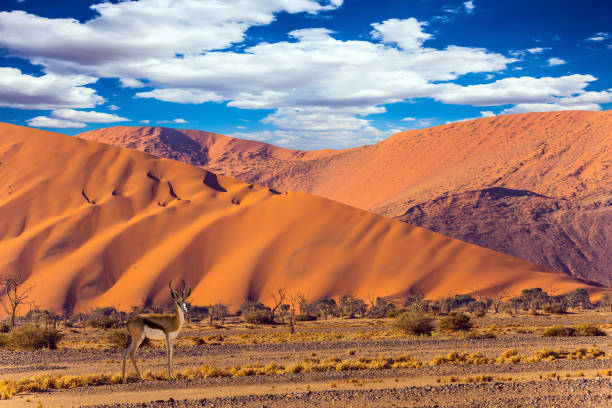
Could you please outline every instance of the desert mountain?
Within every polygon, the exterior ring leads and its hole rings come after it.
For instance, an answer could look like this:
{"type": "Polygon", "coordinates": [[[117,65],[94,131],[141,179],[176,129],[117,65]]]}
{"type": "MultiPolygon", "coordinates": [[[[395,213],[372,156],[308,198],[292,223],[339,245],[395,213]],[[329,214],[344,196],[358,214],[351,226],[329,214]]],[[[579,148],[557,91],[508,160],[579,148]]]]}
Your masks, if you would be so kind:
{"type": "Polygon", "coordinates": [[[612,112],[565,111],[499,116],[398,133],[375,145],[343,150],[299,151],[204,132],[172,129],[116,127],[87,132],[78,137],[146,151],[156,156],[172,158],[201,166],[215,172],[283,191],[299,191],[317,195],[418,225],[443,234],[553,268],[571,275],[612,284],[612,151],[612,112]]]}
{"type": "Polygon", "coordinates": [[[216,175],[201,168],[131,150],[30,128],[1,124],[0,135],[0,278],[19,273],[34,288],[30,298],[43,308],[82,310],[110,305],[125,309],[146,300],[167,301],[167,281],[184,278],[193,289],[193,303],[200,304],[222,301],[236,308],[245,298],[259,298],[266,301],[275,290],[284,286],[289,292],[301,292],[313,298],[350,292],[356,295],[401,295],[413,290],[434,297],[459,293],[505,289],[515,293],[526,287],[541,287],[561,293],[587,284],[547,268],[323,198],[301,193],[278,193],[265,188],[216,175]]]}

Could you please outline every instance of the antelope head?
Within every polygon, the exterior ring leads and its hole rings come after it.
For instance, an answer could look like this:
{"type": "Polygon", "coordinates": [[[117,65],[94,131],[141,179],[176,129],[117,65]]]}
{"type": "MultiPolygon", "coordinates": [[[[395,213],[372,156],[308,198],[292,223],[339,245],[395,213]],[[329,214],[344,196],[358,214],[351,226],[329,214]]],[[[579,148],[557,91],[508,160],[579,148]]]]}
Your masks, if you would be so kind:
{"type": "Polygon", "coordinates": [[[178,307],[184,311],[182,312],[187,312],[186,300],[190,296],[192,289],[186,290],[186,285],[184,280],[182,280],[183,284],[183,288],[180,295],[172,288],[171,280],[169,283],[171,297],[178,307]]]}

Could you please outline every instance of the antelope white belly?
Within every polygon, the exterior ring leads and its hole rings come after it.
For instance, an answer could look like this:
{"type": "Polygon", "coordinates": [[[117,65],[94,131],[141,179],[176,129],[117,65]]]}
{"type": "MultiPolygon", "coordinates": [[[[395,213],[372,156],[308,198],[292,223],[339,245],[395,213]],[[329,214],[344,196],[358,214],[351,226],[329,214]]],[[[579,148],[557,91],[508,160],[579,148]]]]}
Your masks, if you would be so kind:
{"type": "Polygon", "coordinates": [[[163,340],[166,338],[165,334],[162,330],[151,328],[145,325],[144,332],[144,333],[147,338],[154,339],[159,339],[163,340]]]}

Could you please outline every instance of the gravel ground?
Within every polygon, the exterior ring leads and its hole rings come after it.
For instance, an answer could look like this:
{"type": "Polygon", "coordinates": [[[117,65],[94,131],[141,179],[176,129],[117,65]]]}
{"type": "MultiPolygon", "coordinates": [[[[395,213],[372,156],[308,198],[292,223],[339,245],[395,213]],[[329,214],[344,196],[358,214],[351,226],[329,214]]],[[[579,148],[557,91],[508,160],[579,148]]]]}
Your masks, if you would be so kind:
{"type": "Polygon", "coordinates": [[[550,381],[534,381],[519,383],[452,384],[436,386],[415,386],[374,390],[361,389],[357,390],[343,390],[311,391],[283,394],[269,394],[194,400],[177,400],[155,401],[147,403],[100,405],[90,406],[102,408],[173,407],[177,408],[198,406],[215,407],[285,407],[289,405],[304,407],[338,406],[431,407],[481,408],[514,407],[601,407],[609,408],[612,404],[612,379],[597,378],[589,379],[550,381]]]}
{"type": "MultiPolygon", "coordinates": [[[[267,355],[285,353],[320,351],[337,351],[343,355],[348,348],[363,351],[373,351],[379,354],[391,351],[399,351],[408,353],[418,357],[424,354],[445,354],[450,350],[475,352],[488,349],[489,354],[497,356],[494,352],[512,347],[517,348],[522,354],[527,350],[540,349],[544,347],[555,348],[562,347],[566,348],[587,347],[599,344],[605,349],[610,348],[611,340],[605,337],[571,337],[571,343],[565,338],[543,338],[532,335],[505,335],[490,339],[434,338],[369,340],[365,341],[339,341],[263,344],[174,346],[174,358],[218,356],[237,354],[261,353],[267,355]]],[[[0,359],[4,366],[35,366],[43,364],[49,365],[71,363],[85,363],[122,358],[124,351],[113,349],[59,349],[57,350],[20,351],[0,351],[0,359]]],[[[166,349],[158,347],[140,348],[138,352],[139,358],[165,358],[166,349]]],[[[0,375],[4,369],[0,368],[0,375]]]]}

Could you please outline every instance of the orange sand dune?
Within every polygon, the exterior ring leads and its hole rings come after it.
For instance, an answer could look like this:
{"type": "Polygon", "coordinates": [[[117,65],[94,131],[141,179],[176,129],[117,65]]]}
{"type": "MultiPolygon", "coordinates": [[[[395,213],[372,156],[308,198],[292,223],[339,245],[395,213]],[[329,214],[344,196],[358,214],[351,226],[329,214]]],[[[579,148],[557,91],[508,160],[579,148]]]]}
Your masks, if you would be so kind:
{"type": "Polygon", "coordinates": [[[223,301],[235,308],[246,298],[260,298],[266,302],[277,288],[284,287],[290,292],[303,292],[311,298],[348,292],[358,295],[400,295],[412,290],[425,292],[429,297],[503,288],[515,293],[526,287],[541,287],[559,293],[586,286],[584,282],[518,259],[326,199],[299,193],[279,193],[208,172],[199,168],[135,151],[34,129],[2,124],[0,130],[0,278],[19,273],[33,286],[32,299],[42,308],[84,310],[108,304],[124,309],[147,300],[167,301],[167,281],[184,278],[193,289],[193,303],[200,304],[223,301]]]}
{"type": "Polygon", "coordinates": [[[350,149],[307,152],[283,149],[265,144],[197,131],[119,127],[86,132],[78,137],[144,150],[156,155],[191,162],[187,157],[192,157],[184,145],[199,146],[200,160],[194,163],[216,172],[283,191],[299,191],[318,195],[425,227],[438,232],[560,270],[570,274],[612,285],[612,112],[565,111],[498,116],[399,133],[375,145],[350,149]],[[129,145],[139,139],[141,146],[129,145]]]}

